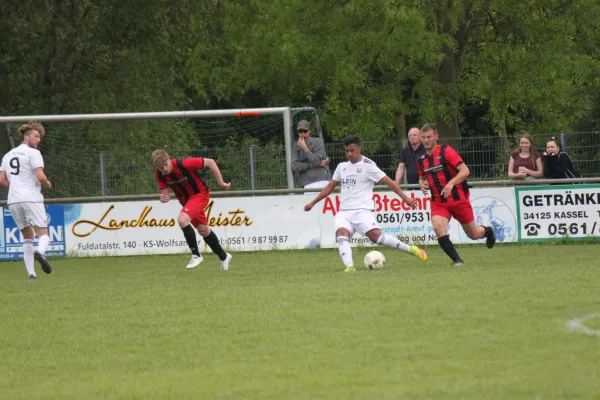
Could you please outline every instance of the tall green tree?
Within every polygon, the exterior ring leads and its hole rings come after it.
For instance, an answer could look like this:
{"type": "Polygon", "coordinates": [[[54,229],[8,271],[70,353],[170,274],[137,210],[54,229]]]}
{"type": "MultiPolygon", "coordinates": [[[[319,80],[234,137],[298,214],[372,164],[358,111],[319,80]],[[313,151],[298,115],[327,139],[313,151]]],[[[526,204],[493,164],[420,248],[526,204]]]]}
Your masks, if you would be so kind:
{"type": "Polygon", "coordinates": [[[504,9],[487,12],[485,23],[478,34],[477,39],[468,44],[460,86],[464,99],[489,103],[488,118],[500,135],[507,136],[507,127],[533,132],[556,132],[570,129],[588,112],[592,100],[589,88],[590,79],[598,68],[598,62],[589,55],[580,51],[579,31],[583,14],[600,16],[597,5],[590,1],[580,0],[562,4],[554,1],[519,1],[503,1],[504,9]]]}
{"type": "Polygon", "coordinates": [[[393,115],[403,119],[405,115],[418,113],[418,91],[427,79],[427,71],[440,62],[438,49],[425,28],[425,23],[419,12],[391,1],[378,2],[364,1],[335,2],[278,0],[274,2],[261,1],[223,4],[220,11],[224,22],[220,24],[215,43],[227,43],[215,51],[212,47],[198,46],[190,62],[192,76],[198,90],[205,99],[243,98],[257,95],[267,99],[270,105],[292,104],[297,105],[309,104],[318,107],[323,120],[334,137],[341,137],[350,132],[360,132],[365,138],[378,138],[395,135],[393,115]],[[216,53],[215,60],[209,56],[216,53]]]}
{"type": "Polygon", "coordinates": [[[598,75],[599,9],[595,0],[384,0],[375,2],[366,0],[299,1],[183,0],[175,5],[165,0],[152,2],[107,0],[101,4],[88,0],[37,0],[30,2],[1,2],[0,9],[5,23],[0,35],[0,114],[79,113],[299,105],[317,106],[326,129],[336,139],[352,131],[372,139],[404,137],[407,125],[437,121],[441,136],[458,136],[465,121],[465,105],[480,104],[485,117],[501,135],[516,129],[543,131],[568,129],[599,114],[598,75]]]}
{"type": "Polygon", "coordinates": [[[108,0],[100,3],[89,0],[40,0],[28,2],[3,2],[1,8],[4,24],[0,34],[0,114],[53,114],[168,110],[189,104],[185,92],[186,62],[192,47],[200,41],[190,28],[189,12],[195,6],[189,1],[180,1],[177,8],[170,7],[171,3],[163,0],[150,2],[138,0],[126,1],[108,0]]]}
{"type": "Polygon", "coordinates": [[[433,33],[441,51],[441,60],[431,72],[432,84],[432,90],[427,100],[432,103],[431,106],[434,110],[438,131],[442,137],[461,137],[459,124],[462,102],[462,98],[460,90],[460,82],[463,78],[463,64],[468,48],[469,43],[475,40],[484,25],[486,16],[490,11],[494,0],[420,0],[411,1],[411,5],[422,13],[427,23],[428,30],[433,33]]]}
{"type": "Polygon", "coordinates": [[[436,121],[442,137],[460,136],[464,105],[480,101],[489,105],[485,116],[500,133],[525,126],[537,129],[557,129],[570,125],[574,117],[587,108],[589,88],[582,86],[595,68],[589,55],[582,54],[576,32],[582,28],[582,20],[589,21],[591,26],[598,25],[588,17],[598,13],[596,2],[589,0],[557,1],[477,0],[373,1],[355,0],[333,2],[280,0],[272,2],[257,0],[252,2],[218,2],[220,19],[214,47],[198,46],[189,63],[194,83],[205,99],[234,99],[243,103],[252,99],[263,99],[263,104],[309,104],[318,107],[323,121],[336,138],[357,131],[367,137],[376,138],[405,135],[406,119],[420,123],[436,121]],[[215,55],[216,65],[209,55],[215,55]]]}

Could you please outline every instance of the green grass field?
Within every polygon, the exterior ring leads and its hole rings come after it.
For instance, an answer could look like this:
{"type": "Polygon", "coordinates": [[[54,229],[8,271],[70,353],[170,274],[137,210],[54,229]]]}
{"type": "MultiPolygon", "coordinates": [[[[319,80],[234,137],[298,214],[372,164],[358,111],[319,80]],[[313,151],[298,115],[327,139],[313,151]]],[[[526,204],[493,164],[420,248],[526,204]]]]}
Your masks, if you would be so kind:
{"type": "MultiPolygon", "coordinates": [[[[600,312],[599,245],[580,245],[500,245],[492,250],[477,245],[458,249],[468,266],[454,269],[438,247],[427,248],[430,259],[425,262],[383,247],[388,262],[383,270],[367,271],[360,262],[367,249],[354,250],[358,273],[345,274],[336,250],[235,253],[230,272],[221,272],[216,257],[209,255],[197,270],[185,271],[188,256],[123,257],[54,260],[54,273],[45,276],[37,265],[38,280],[29,281],[22,262],[0,263],[0,399],[474,399],[600,399],[600,337],[568,330],[568,320],[600,312]]],[[[599,320],[588,320],[590,328],[600,329],[599,320]]]]}

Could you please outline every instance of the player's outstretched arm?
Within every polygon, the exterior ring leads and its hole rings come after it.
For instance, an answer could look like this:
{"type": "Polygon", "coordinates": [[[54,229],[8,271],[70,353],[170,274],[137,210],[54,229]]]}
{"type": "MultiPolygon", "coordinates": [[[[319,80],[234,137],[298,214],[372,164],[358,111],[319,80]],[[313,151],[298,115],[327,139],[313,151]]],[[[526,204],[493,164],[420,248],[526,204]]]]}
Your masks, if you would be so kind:
{"type": "Polygon", "coordinates": [[[411,208],[416,209],[417,205],[414,199],[406,195],[399,187],[399,186],[386,175],[381,181],[384,184],[400,197],[404,200],[405,203],[411,207],[411,208]]]}
{"type": "Polygon", "coordinates": [[[10,184],[9,182],[5,171],[0,171],[0,186],[8,188],[10,184]]]}
{"type": "Polygon", "coordinates": [[[36,168],[34,171],[36,178],[40,183],[42,185],[47,188],[51,188],[51,183],[47,178],[42,168],[36,168]]]}
{"type": "Polygon", "coordinates": [[[335,180],[331,180],[321,191],[317,196],[316,198],[306,205],[305,204],[304,210],[306,211],[310,211],[314,205],[331,194],[335,188],[338,182],[335,180]]]}
{"type": "Polygon", "coordinates": [[[205,158],[204,159],[204,167],[209,169],[212,174],[215,178],[217,185],[223,190],[229,190],[231,184],[230,183],[226,183],[224,182],[220,171],[216,163],[213,159],[205,158]]]}

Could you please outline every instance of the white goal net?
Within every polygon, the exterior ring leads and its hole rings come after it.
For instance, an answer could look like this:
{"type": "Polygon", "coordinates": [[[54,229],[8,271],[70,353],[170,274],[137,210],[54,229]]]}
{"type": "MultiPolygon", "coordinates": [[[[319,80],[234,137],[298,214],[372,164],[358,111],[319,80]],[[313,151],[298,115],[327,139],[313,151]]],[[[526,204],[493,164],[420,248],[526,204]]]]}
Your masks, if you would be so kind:
{"type": "MultiPolygon", "coordinates": [[[[39,147],[44,157],[46,172],[54,187],[47,197],[62,198],[149,194],[157,192],[150,155],[157,148],[165,148],[174,158],[193,157],[215,158],[225,179],[232,182],[232,190],[276,189],[294,187],[294,178],[291,173],[289,156],[285,148],[290,149],[295,137],[295,126],[302,118],[310,121],[314,133],[322,137],[318,116],[315,108],[268,108],[260,109],[151,113],[71,115],[0,117],[0,122],[5,123],[13,146],[20,144],[16,132],[21,124],[31,119],[43,123],[47,132],[39,147]]],[[[216,187],[209,171],[203,171],[203,177],[211,187],[216,187]]]]}

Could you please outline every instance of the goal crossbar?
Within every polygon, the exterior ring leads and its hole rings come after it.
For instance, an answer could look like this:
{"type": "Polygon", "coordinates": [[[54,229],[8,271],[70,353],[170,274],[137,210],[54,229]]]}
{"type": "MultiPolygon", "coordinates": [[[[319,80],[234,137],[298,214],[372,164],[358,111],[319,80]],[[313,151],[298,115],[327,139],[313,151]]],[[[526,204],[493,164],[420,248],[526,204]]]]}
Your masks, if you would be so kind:
{"type": "Polygon", "coordinates": [[[10,123],[34,121],[53,122],[92,121],[109,120],[124,120],[147,119],[186,118],[193,118],[234,117],[258,116],[271,115],[281,115],[290,110],[290,107],[276,107],[274,108],[230,109],[222,110],[203,110],[181,111],[153,112],[112,113],[98,114],[77,114],[55,115],[39,115],[17,116],[0,116],[0,123],[10,123]]]}

